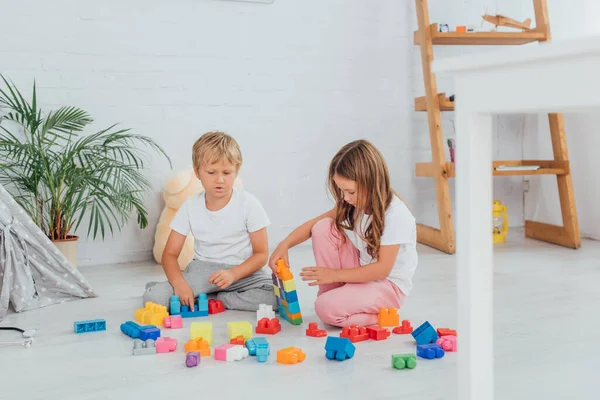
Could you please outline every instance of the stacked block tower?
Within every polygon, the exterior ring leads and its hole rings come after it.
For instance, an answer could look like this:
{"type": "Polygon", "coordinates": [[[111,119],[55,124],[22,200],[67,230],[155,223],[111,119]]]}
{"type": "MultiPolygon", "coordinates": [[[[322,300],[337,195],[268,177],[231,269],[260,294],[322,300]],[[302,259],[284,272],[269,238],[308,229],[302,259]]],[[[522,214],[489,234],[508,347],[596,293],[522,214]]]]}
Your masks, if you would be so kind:
{"type": "Polygon", "coordinates": [[[293,275],[283,259],[279,259],[277,262],[276,274],[275,272],[272,277],[274,286],[274,291],[277,298],[279,309],[279,313],[282,318],[294,325],[300,325],[302,322],[302,317],[293,275]]]}

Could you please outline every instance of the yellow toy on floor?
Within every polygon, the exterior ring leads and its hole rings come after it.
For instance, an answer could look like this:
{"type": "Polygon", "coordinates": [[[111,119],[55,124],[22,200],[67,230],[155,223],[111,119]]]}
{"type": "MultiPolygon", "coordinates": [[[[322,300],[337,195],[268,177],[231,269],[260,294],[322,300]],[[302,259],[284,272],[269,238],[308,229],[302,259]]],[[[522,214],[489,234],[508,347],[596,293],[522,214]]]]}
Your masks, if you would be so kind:
{"type": "MultiPolygon", "coordinates": [[[[194,195],[196,195],[204,190],[200,181],[195,175],[192,167],[179,172],[166,182],[163,192],[163,197],[165,204],[158,222],[155,233],[155,238],[153,250],[153,254],[156,262],[160,264],[162,256],[166,243],[171,231],[170,224],[173,218],[185,200],[194,195]]],[[[191,232],[187,238],[178,260],[179,265],[181,270],[184,270],[194,257],[194,239],[191,232]]],[[[238,176],[235,182],[234,186],[238,188],[242,187],[241,181],[238,176]]]]}

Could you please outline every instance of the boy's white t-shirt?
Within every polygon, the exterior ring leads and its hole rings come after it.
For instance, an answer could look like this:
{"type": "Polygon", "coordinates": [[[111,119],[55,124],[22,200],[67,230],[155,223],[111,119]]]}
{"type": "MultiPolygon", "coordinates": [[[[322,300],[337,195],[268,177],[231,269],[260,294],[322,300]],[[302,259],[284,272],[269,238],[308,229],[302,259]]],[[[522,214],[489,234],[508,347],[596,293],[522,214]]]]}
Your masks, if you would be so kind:
{"type": "MultiPolygon", "coordinates": [[[[380,246],[401,244],[394,266],[387,279],[398,286],[403,293],[408,296],[413,287],[412,282],[412,278],[417,267],[418,259],[416,248],[416,220],[406,205],[396,196],[394,196],[385,214],[385,223],[380,246]]],[[[350,240],[359,251],[360,261],[361,266],[376,262],[368,253],[366,244],[360,237],[356,231],[344,230],[350,240]]],[[[370,216],[364,215],[362,225],[363,233],[368,225],[370,216]]]]}
{"type": "Polygon", "coordinates": [[[234,265],[238,265],[247,260],[253,253],[249,233],[257,231],[269,225],[270,221],[264,209],[256,197],[242,189],[234,188],[231,199],[225,207],[217,211],[211,211],[207,209],[206,204],[205,191],[186,200],[177,212],[170,225],[171,229],[185,236],[191,232],[194,237],[194,245],[195,255],[193,259],[234,265]]]}

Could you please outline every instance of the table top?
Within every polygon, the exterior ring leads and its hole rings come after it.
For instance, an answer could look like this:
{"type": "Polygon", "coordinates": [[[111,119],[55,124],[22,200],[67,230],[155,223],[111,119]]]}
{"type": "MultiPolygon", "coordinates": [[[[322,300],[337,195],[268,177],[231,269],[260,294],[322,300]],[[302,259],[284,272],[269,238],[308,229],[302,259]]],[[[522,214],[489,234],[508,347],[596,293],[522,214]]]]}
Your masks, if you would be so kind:
{"type": "Polygon", "coordinates": [[[539,62],[546,62],[583,57],[596,56],[600,57],[600,36],[592,36],[549,42],[542,42],[519,46],[502,48],[498,50],[434,60],[432,66],[433,73],[450,73],[459,74],[492,69],[503,68],[539,62]]]}

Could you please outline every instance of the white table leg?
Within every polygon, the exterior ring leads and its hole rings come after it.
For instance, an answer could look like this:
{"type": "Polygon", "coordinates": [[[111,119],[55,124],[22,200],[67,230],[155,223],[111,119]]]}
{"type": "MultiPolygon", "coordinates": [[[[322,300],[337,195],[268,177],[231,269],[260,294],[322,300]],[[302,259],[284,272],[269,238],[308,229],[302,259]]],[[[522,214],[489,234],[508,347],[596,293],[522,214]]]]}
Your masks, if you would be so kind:
{"type": "Polygon", "coordinates": [[[458,346],[458,398],[462,400],[492,400],[494,393],[493,350],[493,290],[492,205],[492,119],[490,114],[477,114],[459,106],[456,111],[457,144],[456,165],[457,266],[458,346]]]}

